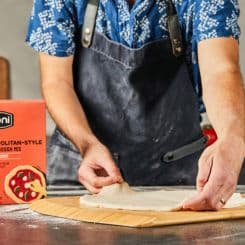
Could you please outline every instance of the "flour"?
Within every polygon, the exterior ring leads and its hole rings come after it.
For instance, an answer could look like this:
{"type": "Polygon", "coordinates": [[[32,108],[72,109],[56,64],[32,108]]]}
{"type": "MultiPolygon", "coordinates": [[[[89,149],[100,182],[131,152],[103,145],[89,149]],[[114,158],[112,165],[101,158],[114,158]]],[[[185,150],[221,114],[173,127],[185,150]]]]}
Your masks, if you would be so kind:
{"type": "Polygon", "coordinates": [[[0,205],[0,225],[3,224],[2,219],[14,220],[19,221],[30,221],[33,223],[26,226],[31,229],[35,229],[38,228],[38,223],[59,224],[64,224],[75,225],[81,223],[78,221],[71,220],[45,215],[43,215],[35,212],[30,209],[29,208],[27,204],[19,204],[15,205],[0,205]]]}

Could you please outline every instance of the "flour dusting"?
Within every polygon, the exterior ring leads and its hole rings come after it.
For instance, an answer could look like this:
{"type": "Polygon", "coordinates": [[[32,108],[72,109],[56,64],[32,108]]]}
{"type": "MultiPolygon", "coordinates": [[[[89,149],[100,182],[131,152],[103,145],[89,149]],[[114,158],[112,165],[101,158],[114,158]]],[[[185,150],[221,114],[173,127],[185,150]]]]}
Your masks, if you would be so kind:
{"type": "MultiPolygon", "coordinates": [[[[23,221],[32,221],[32,223],[40,222],[44,223],[55,224],[65,224],[74,225],[82,223],[78,221],[65,219],[57,217],[40,214],[29,209],[28,205],[26,204],[13,204],[15,205],[10,204],[12,205],[0,205],[0,221],[3,217],[3,219],[7,219],[23,221]]],[[[28,228],[33,229],[38,228],[38,225],[34,224],[30,224],[29,223],[28,228]]],[[[4,223],[0,222],[0,225],[4,223]]]]}

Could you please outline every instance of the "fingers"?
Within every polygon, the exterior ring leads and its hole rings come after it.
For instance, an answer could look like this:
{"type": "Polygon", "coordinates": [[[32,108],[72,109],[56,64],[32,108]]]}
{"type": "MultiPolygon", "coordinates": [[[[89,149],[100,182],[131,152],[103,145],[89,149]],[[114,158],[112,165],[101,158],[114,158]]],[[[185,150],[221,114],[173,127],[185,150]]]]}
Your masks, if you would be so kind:
{"type": "Polygon", "coordinates": [[[100,192],[101,188],[96,188],[88,183],[89,182],[84,181],[82,182],[80,181],[89,192],[93,194],[98,194],[100,192]]]}
{"type": "Polygon", "coordinates": [[[207,155],[203,155],[199,160],[199,165],[197,177],[196,182],[196,186],[198,191],[201,191],[205,185],[208,181],[212,169],[213,161],[212,156],[207,155]]]}
{"type": "Polygon", "coordinates": [[[213,159],[213,162],[210,175],[205,185],[199,193],[190,199],[183,203],[183,209],[189,209],[198,211],[201,210],[218,210],[222,208],[225,204],[220,200],[227,202],[235,190],[237,180],[237,176],[225,167],[224,166],[224,162],[221,157],[217,157],[213,159]]]}
{"type": "Polygon", "coordinates": [[[107,186],[116,183],[122,183],[123,179],[120,172],[118,168],[114,162],[108,150],[104,147],[100,145],[96,145],[89,149],[84,157],[81,165],[78,172],[78,176],[79,180],[90,192],[95,193],[99,192],[103,186],[107,186]]]}
{"type": "Polygon", "coordinates": [[[204,190],[193,197],[187,201],[183,203],[183,209],[190,210],[200,211],[205,210],[219,210],[224,207],[227,202],[234,192],[234,190],[229,187],[223,185],[218,188],[215,193],[211,190],[213,189],[208,187],[210,186],[205,186],[205,190],[204,190]]]}
{"type": "Polygon", "coordinates": [[[110,153],[107,148],[102,145],[96,145],[94,148],[89,151],[88,152],[85,157],[82,164],[91,166],[93,168],[97,168],[97,173],[101,172],[105,174],[102,175],[111,176],[114,182],[115,183],[120,183],[124,182],[119,169],[116,165],[110,153]]]}
{"type": "Polygon", "coordinates": [[[114,181],[116,184],[116,182],[121,183],[124,181],[119,169],[113,161],[112,159],[108,161],[107,161],[105,165],[104,166],[105,169],[107,173],[114,181]]]}
{"type": "Polygon", "coordinates": [[[97,176],[94,169],[88,166],[84,165],[79,171],[79,179],[81,183],[85,185],[85,184],[93,191],[91,192],[95,192],[98,190],[96,189],[100,189],[104,186],[110,185],[114,183],[114,181],[112,177],[110,176],[103,177],[99,176],[97,176]]]}
{"type": "Polygon", "coordinates": [[[207,201],[203,194],[204,193],[197,193],[197,194],[188,200],[183,203],[182,206],[183,210],[195,210],[193,211],[208,210],[206,209],[207,207],[207,201]]]}
{"type": "Polygon", "coordinates": [[[211,171],[212,171],[210,175],[209,180],[205,187],[207,187],[206,190],[207,193],[206,198],[208,199],[210,208],[214,210],[218,210],[222,208],[222,207],[226,204],[221,202],[227,202],[228,200],[234,192],[236,187],[237,181],[238,176],[231,171],[231,169],[227,169],[228,164],[228,160],[226,162],[221,153],[214,158],[215,164],[213,164],[213,167],[211,171]]]}
{"type": "Polygon", "coordinates": [[[219,210],[224,207],[227,202],[230,198],[234,192],[234,189],[229,188],[225,188],[219,193],[214,201],[216,204],[216,210],[219,210]]]}
{"type": "Polygon", "coordinates": [[[216,210],[218,209],[217,205],[219,205],[221,193],[223,192],[223,186],[215,186],[215,188],[214,188],[210,183],[206,184],[202,191],[197,193],[195,196],[183,203],[183,209],[193,210],[197,211],[206,210],[216,210]],[[211,185],[211,189],[210,187],[211,185]]]}
{"type": "Polygon", "coordinates": [[[86,180],[88,183],[96,188],[101,188],[101,187],[113,184],[114,182],[113,178],[111,176],[101,177],[96,175],[93,169],[89,168],[87,168],[86,175],[86,180]]]}

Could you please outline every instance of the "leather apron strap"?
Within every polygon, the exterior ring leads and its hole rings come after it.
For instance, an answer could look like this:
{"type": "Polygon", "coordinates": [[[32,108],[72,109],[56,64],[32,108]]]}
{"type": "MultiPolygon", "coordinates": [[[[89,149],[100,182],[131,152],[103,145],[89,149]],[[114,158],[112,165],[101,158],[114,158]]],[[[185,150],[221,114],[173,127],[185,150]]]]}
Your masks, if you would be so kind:
{"type": "Polygon", "coordinates": [[[92,38],[93,40],[93,35],[95,27],[97,12],[98,10],[99,0],[88,0],[88,3],[86,8],[83,26],[82,30],[81,37],[82,46],[87,48],[91,46],[92,38]]]}
{"type": "Polygon", "coordinates": [[[174,56],[178,57],[184,54],[184,48],[183,43],[181,30],[179,22],[177,13],[172,1],[171,0],[167,0],[168,10],[168,19],[167,21],[168,25],[168,29],[171,43],[172,47],[172,51],[174,56]]]}

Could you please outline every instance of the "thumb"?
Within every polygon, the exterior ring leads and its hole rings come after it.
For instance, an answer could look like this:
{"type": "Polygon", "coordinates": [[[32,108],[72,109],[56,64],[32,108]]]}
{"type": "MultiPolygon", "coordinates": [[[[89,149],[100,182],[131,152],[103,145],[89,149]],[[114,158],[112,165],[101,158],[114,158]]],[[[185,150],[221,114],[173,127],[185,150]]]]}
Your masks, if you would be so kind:
{"type": "Polygon", "coordinates": [[[199,165],[198,170],[198,172],[196,182],[196,186],[198,191],[201,191],[204,187],[205,185],[208,181],[211,171],[213,163],[213,158],[211,157],[201,157],[198,164],[199,165]]]}
{"type": "Polygon", "coordinates": [[[105,165],[104,166],[105,169],[108,175],[113,178],[114,182],[116,183],[117,182],[122,183],[124,181],[119,169],[116,165],[112,159],[108,159],[105,165]]]}

